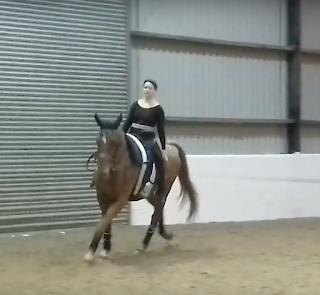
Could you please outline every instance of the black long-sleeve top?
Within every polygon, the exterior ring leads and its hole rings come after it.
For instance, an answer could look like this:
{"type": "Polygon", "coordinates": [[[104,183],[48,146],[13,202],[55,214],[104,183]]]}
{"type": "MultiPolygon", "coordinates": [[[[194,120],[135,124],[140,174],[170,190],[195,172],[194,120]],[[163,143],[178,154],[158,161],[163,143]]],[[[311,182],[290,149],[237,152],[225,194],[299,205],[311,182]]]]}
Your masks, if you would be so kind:
{"type": "Polygon", "coordinates": [[[144,108],[139,105],[136,100],[131,106],[126,120],[122,127],[123,131],[126,133],[129,129],[131,127],[130,133],[136,134],[142,138],[142,139],[147,141],[155,138],[155,133],[148,131],[132,127],[131,126],[134,123],[145,125],[152,127],[156,127],[158,131],[159,138],[161,143],[162,150],[165,150],[166,144],[166,139],[164,125],[165,127],[165,116],[163,108],[159,105],[151,108],[144,108]]]}

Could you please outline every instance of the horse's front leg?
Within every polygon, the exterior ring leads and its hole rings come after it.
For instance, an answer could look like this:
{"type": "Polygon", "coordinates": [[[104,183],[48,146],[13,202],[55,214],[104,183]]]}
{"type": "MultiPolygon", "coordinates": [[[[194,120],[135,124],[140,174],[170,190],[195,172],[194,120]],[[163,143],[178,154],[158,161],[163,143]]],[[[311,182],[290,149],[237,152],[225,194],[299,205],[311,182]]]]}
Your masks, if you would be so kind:
{"type": "MultiPolygon", "coordinates": [[[[99,255],[99,257],[103,259],[107,259],[109,255],[109,253],[111,249],[111,239],[112,223],[110,223],[107,227],[105,232],[103,235],[103,248],[99,255]]],[[[98,194],[98,202],[101,210],[102,216],[103,217],[104,217],[108,210],[110,206],[108,202],[107,201],[108,197],[106,195],[98,194]]]]}
{"type": "Polygon", "coordinates": [[[112,220],[116,217],[126,204],[127,200],[128,199],[126,195],[122,195],[118,200],[111,204],[106,213],[101,219],[100,221],[99,221],[92,239],[87,253],[83,259],[87,262],[93,262],[94,258],[94,255],[98,247],[100,241],[105,232],[106,233],[108,228],[111,224],[112,220]]]}

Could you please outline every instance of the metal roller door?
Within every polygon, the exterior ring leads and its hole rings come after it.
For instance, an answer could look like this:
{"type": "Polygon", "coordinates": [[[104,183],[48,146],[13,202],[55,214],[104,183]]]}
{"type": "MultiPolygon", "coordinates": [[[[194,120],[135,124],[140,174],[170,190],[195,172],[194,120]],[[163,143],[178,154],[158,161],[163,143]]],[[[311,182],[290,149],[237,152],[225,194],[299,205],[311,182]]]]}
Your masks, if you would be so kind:
{"type": "MultiPolygon", "coordinates": [[[[86,159],[95,149],[95,139],[98,130],[93,117],[96,110],[105,118],[114,119],[119,112],[127,109],[125,82],[127,74],[126,0],[92,1],[57,1],[51,0],[7,1],[0,1],[0,102],[1,106],[0,135],[1,144],[0,157],[0,232],[8,232],[58,228],[78,227],[94,225],[101,214],[97,204],[94,189],[89,189],[91,174],[85,170],[86,159]]],[[[126,221],[128,217],[128,208],[119,215],[118,221],[126,221]]]]}

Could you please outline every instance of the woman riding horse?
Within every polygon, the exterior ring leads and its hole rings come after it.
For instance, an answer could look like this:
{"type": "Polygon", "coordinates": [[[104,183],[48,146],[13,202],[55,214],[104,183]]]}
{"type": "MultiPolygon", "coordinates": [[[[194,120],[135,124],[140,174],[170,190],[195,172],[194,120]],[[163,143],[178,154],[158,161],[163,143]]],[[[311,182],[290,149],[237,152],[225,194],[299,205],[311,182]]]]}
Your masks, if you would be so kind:
{"type": "Polygon", "coordinates": [[[180,196],[181,205],[190,202],[188,220],[196,216],[198,209],[198,194],[190,178],[189,169],[185,152],[178,143],[166,143],[164,128],[165,120],[164,112],[161,105],[153,98],[158,86],[154,80],[147,80],[143,82],[144,97],[132,104],[126,121],[122,129],[118,127],[123,119],[121,113],[114,122],[101,120],[96,112],[95,120],[100,129],[96,141],[98,150],[90,157],[95,157],[97,161],[93,176],[93,180],[102,217],[98,223],[87,253],[83,259],[87,262],[92,262],[102,236],[104,237],[103,249],[99,256],[106,258],[111,250],[111,233],[112,221],[120,212],[127,202],[143,200],[145,196],[133,194],[135,185],[139,176],[139,167],[133,163],[125,134],[128,132],[140,138],[145,147],[154,154],[157,173],[156,180],[158,189],[157,193],[152,193],[146,197],[149,203],[153,205],[154,209],[148,229],[142,242],[142,246],[139,250],[145,251],[158,225],[159,233],[166,241],[172,240],[173,235],[165,230],[163,211],[167,198],[176,179],[179,178],[180,186],[180,196]],[[155,131],[158,130],[161,148],[157,145],[155,131]],[[164,166],[164,159],[168,160],[164,166]]]}

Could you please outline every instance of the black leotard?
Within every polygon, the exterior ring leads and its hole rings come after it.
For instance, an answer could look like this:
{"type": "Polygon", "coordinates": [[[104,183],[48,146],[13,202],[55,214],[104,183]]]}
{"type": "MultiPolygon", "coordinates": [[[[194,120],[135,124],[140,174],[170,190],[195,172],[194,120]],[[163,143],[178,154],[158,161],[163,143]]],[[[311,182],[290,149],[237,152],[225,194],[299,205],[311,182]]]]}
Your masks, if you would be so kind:
{"type": "Polygon", "coordinates": [[[130,132],[139,136],[145,141],[154,140],[155,138],[155,133],[151,131],[147,131],[142,129],[131,127],[132,124],[135,123],[148,126],[157,128],[159,137],[161,144],[162,149],[165,150],[166,142],[165,132],[164,128],[165,122],[165,117],[163,109],[160,105],[150,108],[144,108],[139,105],[137,101],[131,105],[128,116],[125,122],[122,127],[124,132],[128,132],[128,131],[131,126],[130,132]]]}

